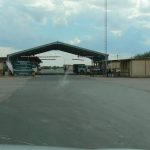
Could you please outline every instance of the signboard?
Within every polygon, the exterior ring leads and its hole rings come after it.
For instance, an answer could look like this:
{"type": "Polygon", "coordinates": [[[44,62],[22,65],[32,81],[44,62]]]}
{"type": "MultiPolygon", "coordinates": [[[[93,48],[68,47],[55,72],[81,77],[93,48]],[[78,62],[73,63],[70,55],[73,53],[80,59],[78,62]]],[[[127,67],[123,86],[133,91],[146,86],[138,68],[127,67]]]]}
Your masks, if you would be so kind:
{"type": "Polygon", "coordinates": [[[14,73],[16,75],[31,75],[32,73],[32,62],[28,61],[16,61],[13,63],[14,73]]]}

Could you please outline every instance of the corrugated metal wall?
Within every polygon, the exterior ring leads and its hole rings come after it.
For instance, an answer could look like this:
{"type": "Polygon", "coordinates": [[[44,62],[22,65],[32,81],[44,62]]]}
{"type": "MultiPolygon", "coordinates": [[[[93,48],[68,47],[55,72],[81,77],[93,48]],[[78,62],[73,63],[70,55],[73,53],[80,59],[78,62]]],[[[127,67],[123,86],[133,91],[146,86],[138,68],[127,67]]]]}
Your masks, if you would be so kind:
{"type": "Polygon", "coordinates": [[[1,63],[0,61],[0,75],[1,77],[4,73],[4,63],[1,63]]]}
{"type": "Polygon", "coordinates": [[[146,63],[146,76],[149,77],[150,77],[150,60],[147,60],[146,63]]]}
{"type": "Polygon", "coordinates": [[[132,77],[150,77],[150,60],[132,60],[130,66],[131,64],[130,75],[132,77]]]}

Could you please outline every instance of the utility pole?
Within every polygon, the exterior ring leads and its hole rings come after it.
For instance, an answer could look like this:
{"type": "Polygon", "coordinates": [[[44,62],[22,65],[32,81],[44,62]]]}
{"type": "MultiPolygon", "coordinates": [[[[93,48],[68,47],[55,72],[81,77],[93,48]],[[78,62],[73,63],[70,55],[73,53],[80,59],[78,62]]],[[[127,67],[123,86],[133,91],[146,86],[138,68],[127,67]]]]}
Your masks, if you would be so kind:
{"type": "Polygon", "coordinates": [[[107,36],[107,31],[108,33],[107,27],[108,23],[107,25],[108,18],[106,17],[108,17],[107,14],[107,9],[108,7],[107,0],[105,0],[105,20],[104,24],[105,28],[105,52],[107,55],[107,43],[108,45],[107,36]]]}
{"type": "MultiPolygon", "coordinates": [[[[104,11],[105,13],[104,21],[105,33],[104,34],[105,38],[104,42],[105,50],[106,55],[108,50],[107,51],[108,46],[107,48],[108,40],[108,36],[107,38],[108,31],[108,27],[107,29],[108,24],[107,20],[108,22],[108,16],[107,12],[108,6],[107,0],[105,0],[105,7],[104,5],[105,9],[104,11]]],[[[105,58],[105,66],[106,64],[105,70],[106,68],[105,72],[107,75],[107,62],[108,64],[107,59],[109,58],[105,58]]]]}

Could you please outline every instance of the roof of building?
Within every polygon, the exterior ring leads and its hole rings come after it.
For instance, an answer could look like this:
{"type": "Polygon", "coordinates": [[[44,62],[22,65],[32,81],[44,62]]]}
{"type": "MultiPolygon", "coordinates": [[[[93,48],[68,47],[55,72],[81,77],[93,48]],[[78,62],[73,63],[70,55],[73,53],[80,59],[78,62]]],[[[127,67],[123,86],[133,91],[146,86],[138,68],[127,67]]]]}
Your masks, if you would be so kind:
{"type": "Polygon", "coordinates": [[[56,41],[58,42],[55,42],[44,45],[32,48],[24,50],[14,53],[8,55],[8,56],[10,59],[16,57],[25,56],[29,56],[34,55],[45,52],[53,50],[58,50],[73,54],[85,57],[92,58],[95,60],[103,60],[107,58],[108,56],[108,54],[106,54],[96,51],[91,50],[84,48],[83,48],[76,46],[60,42],[56,41]]]}
{"type": "Polygon", "coordinates": [[[113,62],[124,61],[137,60],[150,60],[150,57],[144,57],[142,58],[132,58],[124,59],[112,60],[108,60],[108,62],[113,62]]]}

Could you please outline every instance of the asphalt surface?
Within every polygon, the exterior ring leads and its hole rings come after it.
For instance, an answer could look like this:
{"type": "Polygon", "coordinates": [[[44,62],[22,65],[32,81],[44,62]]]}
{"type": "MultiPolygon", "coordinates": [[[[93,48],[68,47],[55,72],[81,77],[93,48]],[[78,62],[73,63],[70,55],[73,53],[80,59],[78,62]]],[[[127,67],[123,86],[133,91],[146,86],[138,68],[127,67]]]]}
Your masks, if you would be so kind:
{"type": "Polygon", "coordinates": [[[150,149],[150,81],[149,79],[99,78],[93,78],[84,76],[66,75],[52,75],[48,76],[38,76],[35,78],[28,77],[4,78],[0,78],[0,144],[19,144],[66,147],[89,148],[141,148],[150,149]]]}

